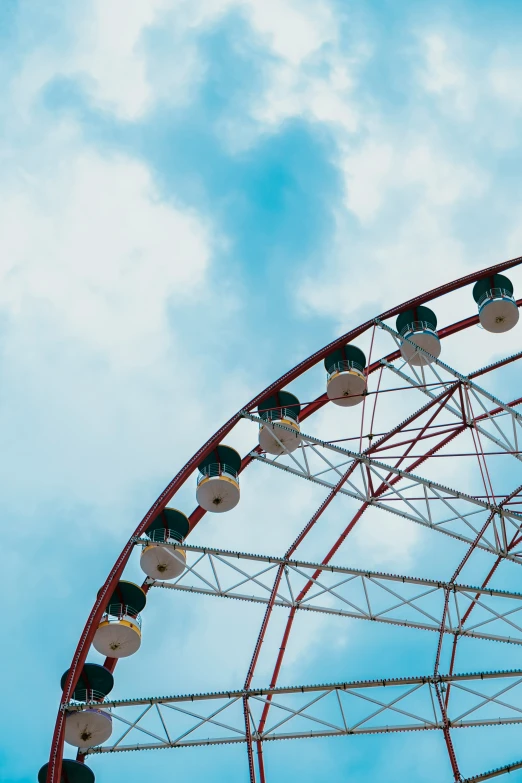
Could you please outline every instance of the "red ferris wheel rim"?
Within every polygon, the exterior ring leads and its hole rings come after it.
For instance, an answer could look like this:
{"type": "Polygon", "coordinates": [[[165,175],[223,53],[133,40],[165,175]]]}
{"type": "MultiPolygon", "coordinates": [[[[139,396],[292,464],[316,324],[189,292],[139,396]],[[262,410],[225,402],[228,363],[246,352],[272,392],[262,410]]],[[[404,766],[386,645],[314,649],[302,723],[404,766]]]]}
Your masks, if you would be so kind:
{"type": "MultiPolygon", "coordinates": [[[[371,319],[346,333],[314,353],[272,383],[232,417],[193,455],[167,486],[156,500],[126,543],[98,594],[83,630],[69,668],[61,699],[52,739],[46,783],[56,783],[60,782],[63,754],[65,717],[63,707],[70,701],[93,640],[94,634],[110,596],[121,577],[134,546],[133,539],[140,536],[164,508],[197,467],[235,426],[245,411],[249,412],[264,399],[300,376],[323,359],[327,354],[346,343],[350,342],[371,328],[377,319],[371,319]]],[[[417,307],[484,278],[505,271],[522,263],[522,257],[517,257],[468,275],[424,293],[397,306],[378,316],[379,321],[384,321],[399,314],[409,308],[417,307]]],[[[474,315],[438,331],[439,337],[444,338],[477,324],[479,320],[478,315],[474,315]]],[[[299,419],[305,419],[321,408],[328,400],[324,393],[303,408],[299,419]]],[[[199,505],[189,517],[191,532],[206,512],[199,505]]],[[[248,745],[251,781],[256,780],[253,768],[252,739],[248,737],[248,745]]],[[[251,681],[257,658],[257,645],[246,680],[251,681]]],[[[242,459],[241,471],[251,462],[252,458],[248,455],[242,459]]],[[[376,371],[378,363],[368,366],[368,373],[376,371]]],[[[108,668],[114,669],[115,659],[107,662],[108,668]]],[[[264,783],[264,771],[260,766],[261,783],[264,783]]],[[[263,626],[259,634],[262,642],[263,626]]],[[[516,305],[521,306],[522,300],[518,300],[516,305]]],[[[451,749],[447,739],[451,759],[451,749]]],[[[441,702],[442,713],[444,708],[441,702]]]]}

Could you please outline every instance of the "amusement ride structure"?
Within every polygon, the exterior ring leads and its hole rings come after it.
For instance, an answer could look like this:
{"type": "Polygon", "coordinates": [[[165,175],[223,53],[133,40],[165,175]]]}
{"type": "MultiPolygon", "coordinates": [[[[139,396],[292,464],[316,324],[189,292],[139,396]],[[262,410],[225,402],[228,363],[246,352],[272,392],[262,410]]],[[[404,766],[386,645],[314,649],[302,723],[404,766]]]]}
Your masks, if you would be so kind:
{"type": "Polygon", "coordinates": [[[444,285],[393,308],[336,339],[279,378],[222,425],[176,475],[131,534],[95,600],[70,665],[61,679],[62,694],[48,761],[38,773],[39,783],[95,783],[90,758],[124,751],[243,743],[250,783],[266,783],[266,744],[278,740],[432,730],[440,735],[454,781],[482,781],[522,767],[522,760],[506,759],[505,765],[490,771],[463,769],[454,742],[456,729],[522,724],[522,669],[461,672],[455,666],[462,643],[522,645],[522,593],[495,584],[504,567],[517,578],[522,560],[522,392],[500,399],[501,389],[507,389],[522,351],[503,354],[504,334],[516,326],[521,305],[505,272],[522,263],[519,257],[444,285]],[[111,697],[118,660],[140,656],[142,617],[159,587],[172,593],[173,601],[182,592],[263,605],[264,615],[243,682],[233,691],[165,696],[131,694],[122,700],[111,697]],[[309,612],[406,628],[433,633],[433,667],[421,676],[281,686],[279,675],[295,618],[309,612]],[[205,514],[224,514],[240,504],[240,476],[250,466],[280,472],[293,482],[303,479],[321,488],[324,500],[303,521],[303,528],[283,553],[250,554],[191,543],[194,530],[205,514]],[[439,578],[389,574],[343,564],[341,546],[359,523],[371,513],[422,526],[434,540],[446,540],[458,554],[439,578]],[[334,503],[347,503],[341,522],[314,561],[299,556],[299,549],[334,503]],[[252,685],[273,615],[282,610],[288,614],[283,636],[273,654],[273,675],[263,688],[252,685]],[[305,404],[298,399],[297,382],[324,362],[327,383],[305,404]],[[252,445],[243,457],[227,443],[236,425],[251,426],[252,445]],[[176,495],[187,482],[193,482],[197,505],[189,516],[176,508],[176,495]],[[489,331],[498,342],[494,361],[485,367],[480,360],[480,339],[489,331]],[[440,328],[435,312],[454,312],[445,302],[469,302],[468,311],[440,328]],[[138,553],[145,580],[139,585],[125,579],[125,567],[138,553]],[[473,586],[464,577],[472,561],[484,570],[473,586]],[[445,360],[459,355],[470,367],[455,369],[445,360]],[[88,660],[91,649],[105,657],[104,664],[88,660]],[[330,410],[336,423],[329,429],[321,415],[330,410]],[[152,731],[147,721],[153,714],[163,728],[152,731]],[[183,716],[183,730],[175,727],[178,716],[183,716]],[[444,481],[436,473],[445,463],[444,481]],[[461,467],[472,460],[473,471],[461,467]]]}

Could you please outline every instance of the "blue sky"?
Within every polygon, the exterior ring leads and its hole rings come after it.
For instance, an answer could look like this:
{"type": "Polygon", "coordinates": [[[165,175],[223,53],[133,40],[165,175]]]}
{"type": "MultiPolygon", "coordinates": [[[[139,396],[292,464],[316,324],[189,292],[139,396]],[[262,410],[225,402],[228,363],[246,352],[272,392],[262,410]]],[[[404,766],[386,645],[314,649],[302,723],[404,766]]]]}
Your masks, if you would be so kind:
{"type": "MultiPolygon", "coordinates": [[[[343,331],[420,291],[522,253],[522,104],[521,5],[514,2],[353,2],[346,0],[51,0],[45,3],[4,0],[0,6],[0,279],[0,427],[3,434],[4,604],[3,695],[10,716],[0,743],[1,778],[12,783],[32,781],[47,755],[59,693],[58,686],[95,595],[128,534],[175,472],[224,420],[274,378],[343,331]]],[[[180,623],[170,627],[170,610],[163,596],[150,611],[148,659],[118,668],[117,693],[132,695],[150,692],[216,689],[241,685],[260,613],[228,605],[217,618],[202,602],[180,600],[180,623]],[[203,648],[228,627],[231,649],[220,652],[213,682],[203,648]],[[166,659],[175,661],[176,675],[167,683],[159,674],[166,659]]],[[[320,769],[336,780],[432,780],[431,767],[448,778],[438,739],[397,736],[382,741],[312,743],[307,756],[299,743],[282,743],[272,750],[271,779],[284,780],[297,769],[305,782],[320,769]]],[[[346,676],[379,676],[380,650],[389,649],[386,675],[416,670],[432,658],[432,641],[354,628],[351,637],[325,649],[318,643],[331,626],[316,626],[313,642],[304,633],[286,674],[325,681],[346,676]]],[[[133,783],[152,773],[202,780],[246,781],[243,748],[198,753],[130,754],[94,764],[98,783],[122,778],[133,783]]],[[[250,514],[218,529],[202,525],[199,542],[248,549],[281,550],[323,497],[312,488],[298,488],[290,504],[283,481],[273,491],[288,516],[288,534],[269,526],[266,536],[251,499],[250,514]]],[[[415,570],[430,562],[422,537],[376,563],[386,570],[415,570]]],[[[457,298],[443,313],[448,323],[470,313],[457,298]]],[[[499,349],[471,343],[478,367],[499,349]]],[[[189,514],[194,504],[192,484],[177,503],[189,514]]],[[[264,491],[262,480],[252,479],[252,497],[264,491]]],[[[520,339],[513,333],[508,344],[516,351],[520,339]]]]}

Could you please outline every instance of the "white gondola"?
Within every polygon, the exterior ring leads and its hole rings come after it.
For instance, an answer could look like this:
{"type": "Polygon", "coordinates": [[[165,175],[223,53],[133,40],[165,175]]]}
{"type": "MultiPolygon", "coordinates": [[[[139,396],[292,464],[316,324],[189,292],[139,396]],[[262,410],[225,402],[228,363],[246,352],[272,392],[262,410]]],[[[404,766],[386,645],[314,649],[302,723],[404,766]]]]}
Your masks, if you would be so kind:
{"type": "Polygon", "coordinates": [[[109,739],[112,733],[112,719],[109,713],[101,709],[90,707],[88,709],[77,711],[67,713],[65,724],[65,741],[69,744],[79,748],[86,748],[96,746],[101,744],[109,739]]]}
{"type": "Polygon", "coordinates": [[[361,403],[367,388],[367,380],[365,374],[366,357],[361,350],[352,345],[346,345],[327,356],[324,361],[328,375],[327,382],[327,397],[335,404],[342,407],[351,407],[361,403]]]}
{"type": "Polygon", "coordinates": [[[283,415],[266,424],[262,425],[259,432],[259,444],[265,452],[275,455],[279,455],[288,452],[292,452],[299,447],[301,441],[299,424],[291,418],[283,415]],[[283,425],[291,430],[284,430],[278,426],[274,426],[274,422],[277,425],[283,425]]]}
{"type": "Polygon", "coordinates": [[[420,306],[411,310],[401,313],[397,319],[397,330],[401,337],[401,355],[410,365],[419,366],[430,364],[441,354],[441,344],[436,331],[437,321],[435,314],[428,307],[420,306]],[[417,349],[421,348],[422,352],[417,349]]]}
{"type": "Polygon", "coordinates": [[[166,507],[156,516],[145,532],[151,543],[143,548],[140,559],[140,564],[143,571],[151,578],[159,580],[169,580],[180,576],[186,568],[186,552],[181,546],[190,529],[189,520],[184,513],[174,508],[166,507]]]}
{"type": "Polygon", "coordinates": [[[118,658],[127,657],[137,652],[141,644],[141,618],[133,608],[127,606],[111,604],[107,609],[98,627],[93,640],[93,645],[98,652],[107,657],[118,658]]]}
{"type": "Polygon", "coordinates": [[[178,543],[176,538],[169,536],[164,539],[164,543],[151,543],[143,548],[140,558],[140,565],[145,574],[153,579],[162,580],[170,580],[182,575],[186,567],[186,551],[180,547],[174,545],[178,543]]]}
{"type": "Polygon", "coordinates": [[[426,322],[414,322],[411,329],[405,330],[401,335],[404,339],[401,345],[401,354],[406,361],[410,364],[416,366],[431,364],[434,358],[438,358],[441,352],[441,346],[440,341],[435,331],[431,329],[426,322]],[[420,352],[418,348],[425,352],[429,355],[420,352]]]}
{"type": "Polygon", "coordinates": [[[363,401],[363,395],[366,390],[367,384],[365,376],[357,370],[339,362],[339,366],[333,369],[328,378],[327,385],[327,396],[334,404],[344,407],[350,407],[359,404],[363,401]]]}
{"type": "Polygon", "coordinates": [[[263,422],[260,426],[258,440],[260,447],[267,453],[274,455],[279,455],[297,450],[301,442],[299,421],[300,403],[296,396],[286,391],[281,391],[263,400],[258,407],[258,413],[263,422]]]}
{"type": "Polygon", "coordinates": [[[143,589],[136,584],[125,580],[120,580],[114,590],[94,636],[93,645],[98,652],[110,658],[120,658],[127,657],[137,652],[141,644],[141,620],[140,613],[146,605],[146,595],[143,589]]]}
{"type": "Polygon", "coordinates": [[[196,495],[198,504],[205,510],[210,512],[221,513],[229,511],[237,505],[240,499],[239,474],[241,463],[240,455],[233,449],[227,446],[219,445],[198,467],[199,472],[196,495]]]}
{"type": "Polygon", "coordinates": [[[485,330],[494,333],[502,333],[510,330],[516,325],[519,319],[519,310],[513,295],[513,285],[507,276],[497,274],[477,281],[473,290],[473,295],[478,306],[480,323],[485,330]]]}
{"type": "Polygon", "coordinates": [[[216,464],[214,468],[209,467],[209,472],[205,475],[198,476],[198,485],[196,495],[198,504],[207,511],[221,513],[229,511],[235,507],[238,503],[240,498],[240,491],[237,476],[227,465],[216,464]]]}
{"type": "MultiPolygon", "coordinates": [[[[86,748],[100,745],[110,737],[112,732],[112,719],[110,714],[101,704],[114,685],[114,679],[112,673],[103,666],[95,663],[85,663],[83,667],[72,695],[71,701],[89,705],[86,709],[66,712],[65,729],[65,741],[78,748],[86,748]],[[99,706],[94,703],[99,702],[99,706]]],[[[69,673],[68,669],[61,678],[61,689],[65,688],[69,673]]]]}

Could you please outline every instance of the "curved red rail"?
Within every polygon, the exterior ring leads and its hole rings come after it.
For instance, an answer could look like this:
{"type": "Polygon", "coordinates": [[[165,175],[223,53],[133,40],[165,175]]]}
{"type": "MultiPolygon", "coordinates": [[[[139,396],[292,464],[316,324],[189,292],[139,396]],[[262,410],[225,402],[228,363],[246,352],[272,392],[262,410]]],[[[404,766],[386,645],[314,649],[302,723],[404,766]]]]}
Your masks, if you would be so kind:
{"type": "MultiPolygon", "coordinates": [[[[51,744],[46,783],[58,783],[61,779],[65,722],[63,706],[70,701],[91,645],[95,632],[111,594],[122,575],[133,548],[132,538],[141,535],[167,504],[199,464],[231,430],[242,416],[239,410],[198,450],[172,480],[151,507],[134,531],[121,552],[98,594],[81,635],[71,663],[63,690],[51,744]]],[[[338,338],[308,357],[271,384],[243,408],[249,410],[255,407],[267,396],[279,390],[323,359],[329,353],[344,344],[353,340],[373,325],[372,319],[338,338]]],[[[379,316],[379,320],[386,320],[409,308],[416,307],[475,282],[479,279],[504,271],[522,263],[522,257],[518,257],[487,268],[426,292],[391,309],[379,316]]],[[[474,316],[439,332],[439,336],[445,336],[478,323],[478,317],[474,316]]],[[[304,409],[303,417],[310,415],[325,404],[326,399],[324,395],[304,409]]],[[[191,531],[204,513],[197,509],[191,516],[191,531]]],[[[250,460],[246,458],[241,466],[245,468],[250,460]]]]}

